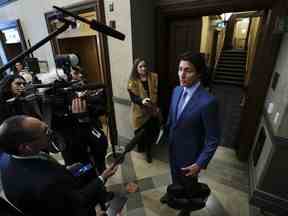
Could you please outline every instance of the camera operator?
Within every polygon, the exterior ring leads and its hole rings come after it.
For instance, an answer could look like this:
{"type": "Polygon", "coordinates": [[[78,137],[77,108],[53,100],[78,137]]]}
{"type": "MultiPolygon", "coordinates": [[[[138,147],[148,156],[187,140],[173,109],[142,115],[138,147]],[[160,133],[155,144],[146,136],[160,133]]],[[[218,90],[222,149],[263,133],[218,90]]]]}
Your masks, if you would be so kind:
{"type": "Polygon", "coordinates": [[[82,81],[82,83],[84,83],[83,76],[82,71],[83,73],[83,69],[81,67],[77,66],[72,66],[72,69],[70,74],[71,78],[70,77],[71,81],[82,81]]]}
{"type": "Polygon", "coordinates": [[[61,165],[47,154],[41,151],[50,149],[53,132],[48,127],[44,122],[32,117],[20,115],[7,118],[0,126],[0,149],[12,156],[6,166],[2,167],[1,174],[1,178],[5,195],[12,204],[26,215],[33,216],[48,216],[60,214],[74,216],[95,216],[95,206],[96,204],[105,202],[105,198],[106,192],[104,184],[109,177],[115,174],[117,167],[112,167],[105,170],[99,177],[95,178],[87,184],[83,184],[79,179],[71,174],[65,167],[61,165]]]}
{"type": "MultiPolygon", "coordinates": [[[[94,165],[99,173],[103,172],[105,169],[105,158],[107,151],[108,144],[106,136],[102,130],[102,126],[99,117],[106,113],[106,98],[103,90],[95,93],[87,91],[83,92],[75,92],[67,97],[70,97],[66,102],[72,101],[69,112],[59,116],[55,111],[52,118],[52,126],[64,139],[66,143],[66,147],[62,154],[66,165],[70,165],[78,162],[85,163],[89,163],[91,160],[91,156],[94,165]],[[87,151],[89,147],[90,152],[87,151]]],[[[77,67],[72,67],[74,68],[71,73],[71,81],[80,86],[84,84],[82,77],[81,68],[77,67]]]]}
{"type": "Polygon", "coordinates": [[[7,118],[14,115],[25,114],[41,119],[42,119],[39,107],[37,101],[33,99],[29,100],[25,100],[24,97],[26,93],[25,90],[26,81],[25,80],[22,76],[18,75],[8,75],[1,80],[0,87],[0,124],[7,118]]]}
{"type": "Polygon", "coordinates": [[[16,75],[19,75],[23,77],[27,83],[28,83],[32,82],[33,78],[30,72],[28,72],[27,68],[26,70],[22,62],[18,61],[20,62],[16,62],[15,65],[15,69],[16,75]]]}

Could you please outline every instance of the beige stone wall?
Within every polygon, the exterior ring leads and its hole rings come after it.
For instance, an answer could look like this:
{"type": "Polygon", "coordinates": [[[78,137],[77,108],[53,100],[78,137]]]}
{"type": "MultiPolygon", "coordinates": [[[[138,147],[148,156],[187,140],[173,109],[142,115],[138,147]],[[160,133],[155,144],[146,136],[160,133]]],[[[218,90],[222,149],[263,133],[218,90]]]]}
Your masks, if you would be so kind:
{"type": "Polygon", "coordinates": [[[110,1],[105,1],[105,6],[106,22],[109,23],[109,21],[114,20],[116,21],[116,29],[125,34],[126,36],[125,41],[122,41],[108,37],[108,41],[110,60],[113,86],[114,96],[122,98],[128,99],[127,86],[128,79],[130,74],[130,71],[132,67],[132,53],[131,30],[131,24],[130,1],[128,0],[114,0],[110,1]],[[114,2],[114,12],[109,12],[109,2],[114,2]]]}
{"type": "MultiPolygon", "coordinates": [[[[109,53],[111,69],[112,79],[113,93],[115,97],[123,99],[129,100],[129,96],[127,90],[127,84],[130,73],[132,66],[133,61],[132,56],[132,50],[131,27],[131,21],[130,0],[110,0],[112,1],[105,1],[105,6],[106,22],[109,23],[109,21],[114,20],[116,21],[116,29],[125,34],[126,36],[125,41],[120,41],[112,38],[108,38],[109,53]],[[109,13],[109,3],[114,2],[114,11],[109,13]]],[[[133,131],[131,126],[130,115],[130,106],[122,104],[116,102],[115,104],[116,122],[119,135],[130,139],[133,135],[133,131]]]]}

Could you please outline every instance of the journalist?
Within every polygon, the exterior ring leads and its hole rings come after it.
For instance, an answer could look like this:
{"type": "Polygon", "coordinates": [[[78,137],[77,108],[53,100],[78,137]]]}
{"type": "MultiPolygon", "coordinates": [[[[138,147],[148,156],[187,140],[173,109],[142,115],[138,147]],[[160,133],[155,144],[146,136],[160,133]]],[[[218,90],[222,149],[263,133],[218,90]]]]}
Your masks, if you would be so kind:
{"type": "Polygon", "coordinates": [[[95,216],[95,204],[101,202],[106,193],[104,183],[106,179],[113,175],[116,171],[117,167],[107,169],[98,177],[84,185],[65,168],[47,154],[42,152],[42,150],[47,150],[51,144],[50,139],[51,132],[45,123],[35,118],[22,115],[18,115],[7,119],[0,125],[0,149],[11,155],[11,159],[1,171],[3,188],[5,195],[12,204],[26,215],[33,216],[48,216],[62,214],[73,216],[95,216]]]}
{"type": "Polygon", "coordinates": [[[18,75],[22,76],[25,80],[25,81],[29,83],[33,81],[33,77],[31,73],[29,72],[28,71],[24,66],[22,62],[16,62],[15,65],[15,74],[18,75]]]}
{"type": "MultiPolygon", "coordinates": [[[[71,92],[71,94],[67,95],[67,103],[71,103],[68,110],[63,113],[57,112],[53,112],[52,123],[52,127],[65,139],[66,147],[62,154],[66,165],[70,165],[78,162],[85,163],[89,163],[92,161],[99,174],[105,170],[105,158],[107,151],[108,143],[107,138],[102,129],[102,125],[99,118],[106,113],[106,97],[104,89],[99,91],[71,92]]],[[[80,70],[73,69],[71,73],[71,82],[82,81],[82,75],[80,70]]],[[[78,82],[77,85],[83,85],[85,82],[78,82]]]]}
{"type": "Polygon", "coordinates": [[[42,117],[38,104],[37,100],[31,99],[25,99],[26,92],[25,90],[26,82],[24,78],[22,76],[18,75],[9,75],[7,76],[1,80],[0,85],[0,124],[7,118],[14,115],[26,114],[27,115],[42,119],[42,117]]]}

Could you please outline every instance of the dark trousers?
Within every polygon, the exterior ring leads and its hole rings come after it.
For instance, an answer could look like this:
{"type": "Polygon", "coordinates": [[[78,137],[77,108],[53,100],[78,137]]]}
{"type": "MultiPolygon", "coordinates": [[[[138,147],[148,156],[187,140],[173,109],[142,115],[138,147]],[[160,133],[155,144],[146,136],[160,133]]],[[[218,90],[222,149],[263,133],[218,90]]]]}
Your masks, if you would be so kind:
{"type": "Polygon", "coordinates": [[[136,130],[135,131],[135,135],[137,135],[143,128],[144,130],[143,136],[142,140],[141,138],[142,142],[138,143],[137,148],[138,152],[145,152],[147,155],[147,157],[151,157],[152,151],[152,145],[155,143],[159,132],[160,126],[158,118],[151,117],[148,121],[144,123],[144,125],[136,130]]]}

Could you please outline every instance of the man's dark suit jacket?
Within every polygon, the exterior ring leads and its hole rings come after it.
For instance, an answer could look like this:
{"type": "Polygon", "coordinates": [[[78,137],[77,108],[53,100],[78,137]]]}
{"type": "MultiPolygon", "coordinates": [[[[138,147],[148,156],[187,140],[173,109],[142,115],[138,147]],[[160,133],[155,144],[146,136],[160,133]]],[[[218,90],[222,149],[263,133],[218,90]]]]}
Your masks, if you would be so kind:
{"type": "Polygon", "coordinates": [[[104,197],[105,191],[104,185],[100,179],[96,178],[87,185],[83,186],[65,167],[53,161],[45,160],[40,158],[26,159],[18,159],[11,157],[9,162],[1,169],[3,189],[8,200],[24,213],[24,215],[31,216],[49,216],[63,214],[61,215],[78,216],[95,216],[95,212],[94,208],[100,197],[104,197]]]}
{"type": "Polygon", "coordinates": [[[202,86],[199,86],[187,103],[178,120],[177,117],[177,109],[179,101],[183,92],[183,87],[177,86],[173,92],[167,125],[169,135],[168,137],[168,141],[170,148],[170,163],[173,182],[176,180],[176,176],[181,174],[181,168],[197,163],[202,168],[206,168],[206,167],[214,154],[220,141],[220,129],[218,111],[218,104],[216,98],[208,93],[202,86]]]}

